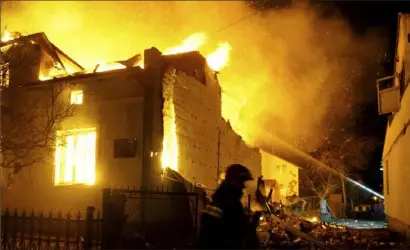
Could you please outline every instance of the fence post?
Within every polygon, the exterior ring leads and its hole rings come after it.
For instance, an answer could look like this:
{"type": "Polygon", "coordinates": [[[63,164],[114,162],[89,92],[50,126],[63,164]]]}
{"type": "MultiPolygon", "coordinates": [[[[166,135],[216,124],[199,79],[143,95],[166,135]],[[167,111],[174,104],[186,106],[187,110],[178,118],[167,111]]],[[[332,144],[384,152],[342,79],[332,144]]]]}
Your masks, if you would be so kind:
{"type": "Polygon", "coordinates": [[[110,239],[109,241],[110,231],[111,220],[110,215],[110,207],[111,193],[111,189],[109,188],[105,188],[104,190],[103,188],[102,203],[102,218],[103,220],[101,236],[101,248],[103,249],[107,249],[109,245],[110,239]]]}
{"type": "Polygon", "coordinates": [[[195,193],[195,208],[194,215],[195,215],[194,219],[194,223],[195,235],[197,235],[199,226],[198,218],[199,216],[199,195],[200,195],[199,193],[195,193]]]}
{"type": "Polygon", "coordinates": [[[202,195],[203,203],[203,209],[207,204],[207,196],[206,192],[207,191],[203,192],[203,197],[202,195]]]}
{"type": "Polygon", "coordinates": [[[8,241],[8,223],[10,216],[9,209],[7,208],[4,214],[4,215],[1,216],[1,221],[4,226],[2,229],[4,229],[3,230],[1,237],[1,242],[2,240],[1,244],[0,242],[2,249],[7,249],[8,241]]]}
{"type": "Polygon", "coordinates": [[[91,250],[92,248],[92,244],[93,226],[94,212],[95,208],[91,206],[89,206],[88,208],[87,206],[86,221],[86,229],[84,243],[84,249],[87,250],[91,250]]]}

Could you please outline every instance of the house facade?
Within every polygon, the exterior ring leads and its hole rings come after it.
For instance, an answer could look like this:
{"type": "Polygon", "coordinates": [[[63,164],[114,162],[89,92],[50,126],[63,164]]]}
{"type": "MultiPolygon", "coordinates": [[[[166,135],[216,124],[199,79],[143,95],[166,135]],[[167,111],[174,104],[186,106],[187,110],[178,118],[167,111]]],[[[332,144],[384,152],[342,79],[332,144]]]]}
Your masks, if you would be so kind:
{"type": "Polygon", "coordinates": [[[410,123],[410,93],[408,89],[410,78],[410,15],[406,14],[400,13],[398,17],[398,26],[394,74],[390,76],[377,80],[379,111],[380,115],[388,115],[388,121],[382,159],[384,183],[385,210],[388,221],[388,226],[395,231],[403,233],[410,239],[410,209],[407,207],[410,202],[410,198],[407,194],[410,189],[410,184],[409,180],[410,174],[410,134],[406,132],[410,123]]]}
{"type": "Polygon", "coordinates": [[[265,180],[270,180],[268,181],[274,185],[268,186],[274,190],[272,194],[273,199],[277,202],[281,200],[284,201],[287,197],[295,195],[299,197],[299,167],[277,156],[271,154],[261,150],[262,162],[262,175],[265,180]]]}
{"type": "MultiPolygon", "coordinates": [[[[15,112],[35,107],[37,113],[52,114],[70,106],[70,112],[66,113],[55,134],[55,146],[52,152],[35,152],[45,156],[44,161],[23,168],[14,177],[11,184],[6,177],[9,173],[3,170],[2,184],[11,186],[2,191],[2,208],[10,208],[51,211],[82,211],[88,206],[102,207],[102,189],[108,187],[155,187],[161,184],[164,171],[168,168],[176,171],[192,183],[201,184],[208,189],[215,189],[221,172],[229,163],[242,163],[250,168],[254,176],[261,175],[261,156],[258,149],[254,149],[246,145],[221,116],[221,91],[216,72],[209,68],[204,57],[197,52],[163,56],[156,48],[146,49],[143,67],[133,65],[105,72],[87,72],[46,39],[45,34],[24,37],[1,44],[12,49],[21,49],[28,44],[34,48],[22,57],[25,66],[17,69],[10,65],[7,82],[2,77],[2,106],[15,112]],[[56,107],[50,112],[50,103],[43,100],[53,100],[56,107]],[[32,100],[32,105],[27,105],[26,100],[32,100]]],[[[43,115],[44,119],[51,116],[43,115]]]]}

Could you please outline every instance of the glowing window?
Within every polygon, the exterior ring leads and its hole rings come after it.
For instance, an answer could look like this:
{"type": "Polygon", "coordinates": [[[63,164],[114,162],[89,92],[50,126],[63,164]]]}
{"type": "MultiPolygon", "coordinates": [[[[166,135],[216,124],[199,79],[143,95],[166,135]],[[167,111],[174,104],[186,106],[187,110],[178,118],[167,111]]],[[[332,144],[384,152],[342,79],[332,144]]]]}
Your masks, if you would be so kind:
{"type": "Polygon", "coordinates": [[[76,91],[71,91],[70,96],[70,103],[76,105],[82,104],[83,102],[83,92],[82,90],[78,90],[76,91]]]}
{"type": "Polygon", "coordinates": [[[89,128],[87,129],[80,129],[60,131],[57,132],[57,140],[55,156],[55,172],[54,185],[67,185],[78,184],[93,185],[95,182],[95,168],[96,146],[96,128],[89,128]]]}

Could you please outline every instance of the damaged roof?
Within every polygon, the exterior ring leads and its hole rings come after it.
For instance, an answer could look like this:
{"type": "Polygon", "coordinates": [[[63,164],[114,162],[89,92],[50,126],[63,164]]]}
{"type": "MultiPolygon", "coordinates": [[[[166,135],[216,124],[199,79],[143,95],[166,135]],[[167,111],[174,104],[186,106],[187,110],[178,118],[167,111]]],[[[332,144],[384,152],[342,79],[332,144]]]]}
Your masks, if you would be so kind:
{"type": "Polygon", "coordinates": [[[1,48],[5,47],[9,45],[18,44],[23,44],[32,43],[37,44],[48,54],[49,54],[53,61],[60,64],[65,71],[68,65],[76,71],[82,71],[85,69],[81,65],[71,58],[52,43],[51,43],[44,32],[37,33],[25,36],[21,36],[15,39],[3,42],[2,40],[0,43],[1,48]]]}

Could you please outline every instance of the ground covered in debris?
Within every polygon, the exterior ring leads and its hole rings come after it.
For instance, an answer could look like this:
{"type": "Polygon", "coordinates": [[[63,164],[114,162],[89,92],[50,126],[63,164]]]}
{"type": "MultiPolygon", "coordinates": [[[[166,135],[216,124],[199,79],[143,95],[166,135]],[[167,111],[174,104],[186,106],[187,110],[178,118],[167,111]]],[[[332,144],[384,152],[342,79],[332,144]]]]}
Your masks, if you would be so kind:
{"type": "MultiPolygon", "coordinates": [[[[294,216],[286,216],[282,218],[287,224],[292,225],[297,229],[314,237],[328,246],[340,249],[408,249],[399,236],[387,230],[384,222],[348,220],[340,220],[336,221],[331,224],[323,225],[316,222],[311,222],[302,218],[294,216]]],[[[268,217],[266,217],[258,229],[260,238],[265,243],[265,247],[269,249],[300,248],[305,248],[310,246],[311,244],[299,237],[292,234],[277,223],[268,217]]]]}

